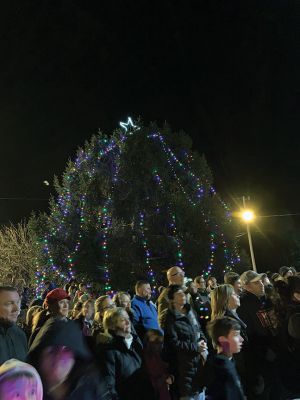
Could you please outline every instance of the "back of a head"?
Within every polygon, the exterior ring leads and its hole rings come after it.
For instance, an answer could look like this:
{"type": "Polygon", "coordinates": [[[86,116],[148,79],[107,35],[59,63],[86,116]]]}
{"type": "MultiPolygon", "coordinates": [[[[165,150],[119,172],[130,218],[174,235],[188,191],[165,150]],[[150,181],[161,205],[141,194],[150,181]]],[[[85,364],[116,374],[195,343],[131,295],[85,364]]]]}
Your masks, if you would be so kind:
{"type": "Polygon", "coordinates": [[[211,293],[211,319],[213,320],[220,317],[224,316],[224,314],[228,308],[228,305],[230,297],[234,294],[234,289],[232,285],[226,284],[222,284],[224,285],[220,285],[214,289],[211,293]]]}
{"type": "Polygon", "coordinates": [[[225,284],[229,284],[233,286],[236,281],[240,278],[240,275],[234,272],[230,271],[230,272],[225,273],[224,278],[224,282],[225,284]]]}

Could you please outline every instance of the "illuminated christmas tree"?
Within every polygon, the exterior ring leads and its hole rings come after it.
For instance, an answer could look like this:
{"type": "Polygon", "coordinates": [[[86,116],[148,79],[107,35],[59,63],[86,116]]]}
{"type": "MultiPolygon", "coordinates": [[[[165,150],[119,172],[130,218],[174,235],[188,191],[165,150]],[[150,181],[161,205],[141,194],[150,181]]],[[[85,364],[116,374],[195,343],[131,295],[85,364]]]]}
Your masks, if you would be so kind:
{"type": "Polygon", "coordinates": [[[154,124],[143,126],[141,122],[133,123],[130,117],[127,123],[120,123],[121,127],[110,136],[99,133],[86,143],[84,149],[79,149],[75,160],[68,163],[61,182],[55,179],[57,198],[51,200],[50,211],[42,243],[43,256],[39,263],[37,274],[38,285],[51,274],[64,281],[79,273],[85,273],[90,279],[102,282],[104,291],[108,292],[112,289],[128,289],[136,279],[147,278],[155,286],[162,282],[166,269],[175,264],[183,268],[188,276],[213,273],[217,274],[233,268],[240,260],[234,248],[234,228],[228,208],[215,191],[211,172],[204,157],[191,150],[192,141],[184,132],[174,133],[167,125],[160,129],[154,124]]]}

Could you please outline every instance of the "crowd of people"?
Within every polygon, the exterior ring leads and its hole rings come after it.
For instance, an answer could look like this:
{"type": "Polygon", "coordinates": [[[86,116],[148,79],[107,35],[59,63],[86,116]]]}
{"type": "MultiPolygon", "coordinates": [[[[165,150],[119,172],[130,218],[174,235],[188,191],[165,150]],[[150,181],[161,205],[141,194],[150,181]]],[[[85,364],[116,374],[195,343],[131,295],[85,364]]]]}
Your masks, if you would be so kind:
{"type": "Polygon", "coordinates": [[[42,298],[30,298],[30,290],[25,290],[21,296],[15,287],[0,285],[0,400],[7,400],[178,400],[280,400],[300,398],[300,274],[293,268],[283,267],[275,274],[246,271],[240,275],[234,272],[227,272],[222,283],[213,276],[198,276],[193,279],[187,279],[183,270],[175,265],[167,270],[167,286],[158,288],[157,296],[149,282],[143,280],[136,282],[133,296],[125,291],[119,291],[112,296],[95,294],[85,283],[69,282],[62,288],[55,288],[51,282],[46,282],[42,298]]]}

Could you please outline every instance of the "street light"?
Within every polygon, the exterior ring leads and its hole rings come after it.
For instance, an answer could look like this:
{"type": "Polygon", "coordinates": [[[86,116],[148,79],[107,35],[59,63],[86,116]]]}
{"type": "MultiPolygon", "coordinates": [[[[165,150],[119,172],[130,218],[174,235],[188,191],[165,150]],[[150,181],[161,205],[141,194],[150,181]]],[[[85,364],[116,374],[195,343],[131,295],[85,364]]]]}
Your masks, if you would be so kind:
{"type": "Polygon", "coordinates": [[[246,209],[246,201],[244,195],[243,198],[243,203],[244,209],[241,214],[241,216],[243,220],[246,224],[247,233],[250,251],[251,258],[252,264],[252,268],[256,273],[257,271],[255,259],[253,247],[251,234],[250,227],[250,223],[255,219],[255,215],[253,211],[248,209],[246,209]]]}

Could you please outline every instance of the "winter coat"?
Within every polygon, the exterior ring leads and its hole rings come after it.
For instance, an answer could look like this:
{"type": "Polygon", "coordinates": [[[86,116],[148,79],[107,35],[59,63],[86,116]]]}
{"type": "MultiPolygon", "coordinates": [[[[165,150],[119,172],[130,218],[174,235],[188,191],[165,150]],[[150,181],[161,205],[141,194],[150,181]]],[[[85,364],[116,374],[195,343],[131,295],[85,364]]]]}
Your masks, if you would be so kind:
{"type": "Polygon", "coordinates": [[[112,334],[101,334],[98,336],[97,355],[97,360],[106,380],[109,389],[113,399],[124,400],[138,400],[143,398],[142,393],[142,353],[143,349],[142,344],[138,336],[134,335],[130,348],[128,348],[124,337],[119,336],[112,334]]]}
{"type": "Polygon", "coordinates": [[[25,333],[15,324],[4,324],[0,323],[0,365],[6,361],[13,358],[21,361],[25,361],[27,352],[27,339],[25,333]]]}
{"type": "MultiPolygon", "coordinates": [[[[77,322],[69,320],[58,320],[51,318],[47,320],[38,333],[29,350],[27,361],[34,366],[39,371],[40,362],[39,360],[42,350],[49,346],[65,346],[72,350],[74,354],[76,362],[66,382],[69,386],[69,393],[65,400],[112,400],[104,380],[100,375],[91,362],[92,356],[77,322]]],[[[44,398],[50,400],[51,396],[44,398]]]]}
{"type": "Polygon", "coordinates": [[[133,313],[133,324],[137,333],[142,340],[147,330],[151,329],[155,329],[160,330],[158,322],[158,316],[156,307],[154,303],[139,296],[135,295],[132,300],[131,306],[133,313]]]}
{"type": "Polygon", "coordinates": [[[209,358],[205,366],[205,374],[207,377],[206,385],[207,389],[207,400],[244,400],[245,396],[242,388],[240,380],[235,367],[235,363],[233,359],[231,361],[227,356],[220,354],[213,356],[209,358]]]}
{"type": "Polygon", "coordinates": [[[205,339],[200,326],[197,322],[197,319],[189,304],[186,305],[187,314],[183,314],[173,310],[169,309],[166,316],[165,327],[165,353],[171,369],[171,373],[175,375],[175,385],[180,396],[190,396],[198,391],[199,391],[200,382],[200,378],[203,366],[198,348],[198,343],[201,339],[205,339]]]}

